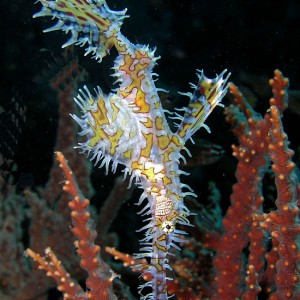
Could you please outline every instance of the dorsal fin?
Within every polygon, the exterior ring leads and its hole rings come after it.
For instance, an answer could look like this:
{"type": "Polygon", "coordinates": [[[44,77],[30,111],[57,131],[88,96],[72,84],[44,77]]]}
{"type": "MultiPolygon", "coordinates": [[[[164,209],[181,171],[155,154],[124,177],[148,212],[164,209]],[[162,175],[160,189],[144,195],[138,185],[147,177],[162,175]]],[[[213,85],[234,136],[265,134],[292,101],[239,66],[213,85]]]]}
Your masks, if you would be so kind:
{"type": "Polygon", "coordinates": [[[184,141],[188,140],[194,133],[202,127],[208,128],[204,123],[209,115],[213,110],[220,102],[226,93],[228,88],[225,85],[231,73],[228,73],[224,80],[223,75],[227,72],[224,70],[221,74],[212,79],[207,78],[201,70],[197,75],[199,80],[197,85],[191,84],[194,89],[194,93],[180,93],[190,97],[190,101],[188,106],[182,119],[179,125],[177,133],[184,141]]]}

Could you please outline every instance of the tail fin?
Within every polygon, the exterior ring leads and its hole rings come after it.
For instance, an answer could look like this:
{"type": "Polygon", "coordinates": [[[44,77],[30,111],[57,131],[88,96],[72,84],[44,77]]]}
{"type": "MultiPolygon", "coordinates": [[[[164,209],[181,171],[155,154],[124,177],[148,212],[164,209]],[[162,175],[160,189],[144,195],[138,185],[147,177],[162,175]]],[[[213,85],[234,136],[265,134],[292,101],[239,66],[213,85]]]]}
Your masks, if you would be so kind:
{"type": "Polygon", "coordinates": [[[66,47],[72,44],[83,46],[87,44],[85,55],[92,53],[94,58],[101,61],[103,58],[117,42],[117,38],[120,33],[120,28],[126,15],[126,9],[122,11],[111,11],[104,0],[57,0],[53,1],[45,0],[38,0],[43,6],[40,12],[36,13],[33,17],[49,16],[53,18],[57,18],[58,22],[50,28],[43,31],[48,32],[57,30],[61,30],[66,33],[71,32],[72,36],[62,47],[66,47]]]}

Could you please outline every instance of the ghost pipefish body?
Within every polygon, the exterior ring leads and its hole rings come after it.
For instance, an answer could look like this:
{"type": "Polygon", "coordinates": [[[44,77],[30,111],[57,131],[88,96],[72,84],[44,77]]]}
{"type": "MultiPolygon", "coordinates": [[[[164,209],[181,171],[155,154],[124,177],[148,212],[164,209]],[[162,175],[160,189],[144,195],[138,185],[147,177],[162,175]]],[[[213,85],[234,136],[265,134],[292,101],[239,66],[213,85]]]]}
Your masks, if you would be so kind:
{"type": "Polygon", "coordinates": [[[114,74],[119,84],[118,88],[108,94],[104,94],[98,86],[92,94],[85,85],[75,100],[82,112],[82,116],[71,115],[81,128],[80,134],[87,139],[77,146],[101,167],[105,166],[107,173],[110,165],[113,172],[119,164],[124,165],[124,174],[130,176],[130,182],[134,181],[144,189],[137,205],[144,205],[140,212],[146,224],[141,230],[145,230],[145,237],[141,241],[141,252],[136,257],[148,257],[151,263],[145,273],[150,273],[152,280],[141,286],[141,290],[148,286],[152,287],[152,292],[141,297],[144,299],[168,299],[166,284],[167,279],[168,257],[171,247],[179,248],[177,243],[182,241],[182,235],[186,233],[178,228],[177,224],[188,225],[189,211],[183,201],[184,197],[193,193],[190,187],[180,182],[180,175],[186,173],[179,169],[180,159],[185,160],[181,152],[186,149],[185,143],[201,127],[208,127],[203,123],[212,111],[220,102],[227,90],[226,84],[229,74],[224,78],[226,70],[212,79],[207,78],[202,71],[198,71],[198,84],[192,85],[193,93],[185,93],[190,99],[188,106],[182,110],[183,116],[176,112],[174,119],[178,119],[177,132],[172,132],[169,126],[158,95],[159,89],[155,87],[153,78],[156,74],[152,72],[158,58],[154,56],[155,50],[143,45],[133,44],[119,31],[126,15],[126,11],[111,11],[104,0],[59,0],[53,1],[39,0],[43,7],[34,17],[50,16],[59,20],[56,24],[44,32],[59,30],[72,34],[70,38],[62,47],[74,44],[85,47],[85,55],[92,54],[97,61],[101,61],[110,51],[113,46],[117,49],[118,55],[114,62],[114,74]]]}

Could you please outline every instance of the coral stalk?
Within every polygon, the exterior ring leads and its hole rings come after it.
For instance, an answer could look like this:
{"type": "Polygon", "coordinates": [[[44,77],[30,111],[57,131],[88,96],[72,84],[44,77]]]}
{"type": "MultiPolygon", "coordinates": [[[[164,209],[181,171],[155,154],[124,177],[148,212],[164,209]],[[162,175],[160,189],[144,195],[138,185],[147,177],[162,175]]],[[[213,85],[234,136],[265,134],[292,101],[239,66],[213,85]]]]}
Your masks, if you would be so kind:
{"type": "MultiPolygon", "coordinates": [[[[239,139],[239,146],[233,146],[233,155],[238,159],[238,163],[236,173],[237,182],[233,187],[233,192],[230,199],[231,203],[223,220],[224,232],[217,247],[217,253],[214,259],[214,264],[216,271],[216,293],[213,299],[233,299],[239,297],[243,294],[243,279],[245,275],[243,252],[249,242],[255,240],[256,246],[255,253],[250,253],[249,259],[248,272],[250,266],[254,265],[259,281],[262,275],[264,263],[264,258],[261,254],[254,262],[254,256],[263,253],[265,249],[264,235],[260,229],[253,231],[249,231],[254,215],[262,215],[262,204],[264,200],[262,190],[262,180],[270,163],[269,151],[270,139],[268,134],[271,128],[270,115],[268,111],[264,117],[255,112],[251,106],[243,96],[235,85],[230,84],[229,90],[234,96],[235,107],[232,105],[225,109],[226,116],[226,120],[232,124],[233,132],[239,139]],[[248,232],[252,235],[248,236],[248,232]]],[[[287,107],[287,94],[288,80],[284,78],[279,70],[275,70],[274,77],[270,82],[274,96],[270,100],[270,105],[276,105],[280,113],[287,107]]],[[[253,242],[248,249],[253,250],[253,242]]]]}
{"type": "Polygon", "coordinates": [[[299,299],[300,295],[299,279],[300,265],[299,245],[300,231],[300,225],[299,210],[298,206],[299,196],[297,188],[297,176],[295,172],[295,165],[291,160],[294,152],[288,148],[287,136],[283,131],[279,111],[276,106],[271,106],[270,111],[272,127],[270,131],[271,142],[269,146],[270,155],[273,163],[272,168],[275,174],[275,183],[277,188],[276,211],[270,213],[267,217],[265,221],[261,223],[261,226],[269,231],[272,237],[279,243],[278,248],[279,258],[276,264],[276,280],[277,288],[275,292],[270,296],[270,300],[291,299],[299,299]]]}
{"type": "Polygon", "coordinates": [[[96,300],[116,299],[112,292],[112,282],[115,276],[111,270],[102,259],[100,256],[100,247],[94,243],[97,234],[94,229],[95,225],[90,215],[89,208],[89,200],[83,197],[79,190],[73,174],[61,152],[56,152],[57,159],[64,174],[65,178],[65,183],[63,188],[72,198],[69,204],[73,226],[72,231],[75,236],[78,240],[76,241],[77,253],[81,259],[80,262],[81,267],[86,270],[89,275],[86,282],[87,287],[90,291],[88,293],[88,298],[96,300]]]}
{"type": "Polygon", "coordinates": [[[61,152],[56,152],[57,159],[65,177],[64,187],[63,188],[71,197],[69,204],[71,211],[71,217],[73,226],[71,230],[77,239],[75,243],[80,260],[81,267],[87,271],[88,277],[86,281],[86,285],[88,289],[87,293],[82,293],[82,290],[71,280],[69,274],[59,265],[61,264],[50,249],[46,250],[46,257],[44,258],[34,252],[30,249],[27,249],[26,254],[30,256],[39,264],[40,268],[47,271],[47,275],[54,278],[58,284],[59,289],[64,293],[64,299],[80,299],[103,300],[112,300],[116,298],[112,290],[112,282],[115,276],[108,265],[103,261],[100,255],[100,247],[94,243],[97,234],[94,229],[95,225],[91,217],[89,210],[89,200],[83,197],[77,185],[74,175],[61,152]]]}
{"type": "Polygon", "coordinates": [[[51,249],[46,247],[45,252],[45,257],[42,257],[37,253],[28,248],[26,251],[26,255],[32,258],[39,265],[39,269],[46,271],[47,276],[52,277],[56,281],[58,290],[62,292],[64,296],[64,299],[81,300],[86,300],[88,299],[85,295],[81,287],[75,281],[70,278],[70,274],[67,272],[51,249]]]}

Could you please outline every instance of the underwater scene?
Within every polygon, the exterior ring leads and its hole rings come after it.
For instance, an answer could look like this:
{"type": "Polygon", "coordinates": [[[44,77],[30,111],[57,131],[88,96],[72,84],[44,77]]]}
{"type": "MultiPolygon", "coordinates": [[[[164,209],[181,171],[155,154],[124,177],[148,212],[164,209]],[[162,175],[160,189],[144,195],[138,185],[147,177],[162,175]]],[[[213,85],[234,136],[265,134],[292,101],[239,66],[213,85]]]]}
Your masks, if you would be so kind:
{"type": "Polygon", "coordinates": [[[63,0],[13,1],[3,0],[0,4],[2,30],[0,86],[0,300],[111,300],[116,299],[173,300],[264,300],[300,299],[300,125],[300,2],[295,0],[269,1],[247,0],[217,1],[177,0],[63,0]]]}

